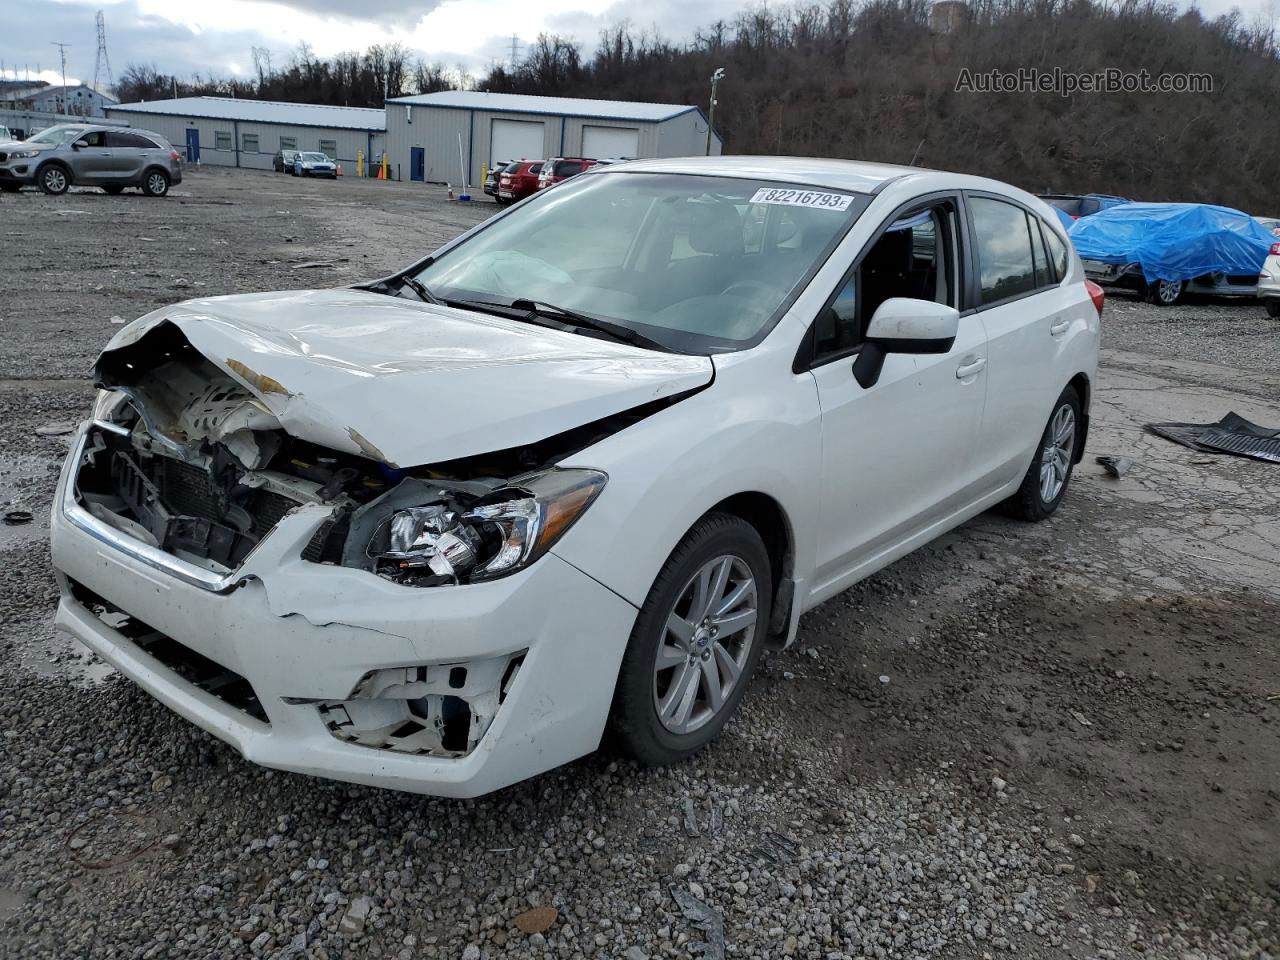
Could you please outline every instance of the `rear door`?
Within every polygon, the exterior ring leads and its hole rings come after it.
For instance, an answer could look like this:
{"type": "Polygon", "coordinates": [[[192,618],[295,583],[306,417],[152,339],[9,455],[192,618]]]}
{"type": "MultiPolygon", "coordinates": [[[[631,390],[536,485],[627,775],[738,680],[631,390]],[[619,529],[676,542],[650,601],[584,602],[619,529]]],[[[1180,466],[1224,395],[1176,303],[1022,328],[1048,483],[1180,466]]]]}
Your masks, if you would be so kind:
{"type": "Polygon", "coordinates": [[[1089,298],[1066,284],[1067,254],[1061,238],[1035,213],[1006,197],[969,192],[966,197],[973,264],[973,295],[988,342],[988,393],[986,410],[977,451],[987,480],[993,490],[1020,477],[1025,471],[1059,393],[1066,386],[1067,378],[1058,368],[1057,355],[1072,325],[1089,323],[1084,310],[1089,298]]]}
{"type": "Polygon", "coordinates": [[[157,147],[149,140],[137,134],[120,131],[108,131],[106,135],[107,144],[112,154],[110,166],[112,178],[130,181],[140,181],[142,172],[147,160],[147,151],[158,151],[157,147]]]}

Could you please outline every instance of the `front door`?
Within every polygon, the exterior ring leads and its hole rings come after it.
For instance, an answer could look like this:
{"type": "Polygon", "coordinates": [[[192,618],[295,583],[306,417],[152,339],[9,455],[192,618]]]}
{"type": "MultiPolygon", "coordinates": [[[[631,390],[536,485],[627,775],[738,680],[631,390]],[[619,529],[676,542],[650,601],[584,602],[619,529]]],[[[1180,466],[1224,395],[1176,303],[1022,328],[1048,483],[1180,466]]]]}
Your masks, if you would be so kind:
{"type": "Polygon", "coordinates": [[[194,128],[186,128],[186,161],[193,164],[200,162],[200,155],[199,130],[194,128]]]}
{"type": "Polygon", "coordinates": [[[112,177],[112,153],[104,131],[91,131],[81,136],[76,142],[85,146],[74,147],[69,159],[72,167],[74,179],[81,183],[96,183],[112,177]]]}
{"type": "Polygon", "coordinates": [[[410,172],[412,181],[424,181],[425,177],[425,152],[423,147],[411,147],[411,155],[410,172]]]}
{"type": "Polygon", "coordinates": [[[982,497],[973,449],[981,427],[987,386],[984,370],[987,343],[983,324],[976,315],[962,316],[954,345],[946,354],[888,354],[878,382],[866,389],[858,384],[851,370],[874,309],[890,297],[910,297],[961,306],[959,259],[964,243],[958,201],[952,196],[896,214],[871,243],[815,325],[812,374],[816,380],[822,415],[823,452],[820,503],[822,521],[813,591],[825,597],[907,550],[913,537],[944,529],[954,517],[982,497]]]}

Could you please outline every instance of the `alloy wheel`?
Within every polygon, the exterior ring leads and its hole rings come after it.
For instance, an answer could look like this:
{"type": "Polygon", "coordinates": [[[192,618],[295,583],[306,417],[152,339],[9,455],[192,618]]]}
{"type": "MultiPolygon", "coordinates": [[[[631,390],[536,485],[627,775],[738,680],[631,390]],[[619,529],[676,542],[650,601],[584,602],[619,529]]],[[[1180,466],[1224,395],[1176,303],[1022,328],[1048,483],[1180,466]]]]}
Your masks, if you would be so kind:
{"type": "Polygon", "coordinates": [[[157,172],[150,175],[148,179],[148,184],[149,192],[155,195],[163,195],[167,190],[167,183],[165,177],[161,174],[157,172]]]}
{"type": "Polygon", "coordinates": [[[1043,503],[1052,504],[1061,493],[1067,481],[1075,444],[1076,418],[1071,404],[1063,404],[1054,415],[1050,423],[1045,444],[1042,448],[1040,462],[1040,494],[1043,503]]]}
{"type": "Polygon", "coordinates": [[[60,168],[56,167],[50,167],[44,174],[44,182],[48,190],[55,193],[60,193],[67,189],[68,185],[66,176],[60,168]]]}
{"type": "Polygon", "coordinates": [[[1161,280],[1157,282],[1157,297],[1162,304],[1167,305],[1171,305],[1175,303],[1181,294],[1183,285],[1181,281],[1171,281],[1161,280]]]}
{"type": "Polygon", "coordinates": [[[680,592],[663,629],[655,664],[653,682],[653,703],[660,721],[667,730],[676,734],[688,734],[704,726],[718,714],[740,680],[757,635],[757,588],[752,572],[743,558],[724,554],[710,560],[699,569],[680,592]]]}

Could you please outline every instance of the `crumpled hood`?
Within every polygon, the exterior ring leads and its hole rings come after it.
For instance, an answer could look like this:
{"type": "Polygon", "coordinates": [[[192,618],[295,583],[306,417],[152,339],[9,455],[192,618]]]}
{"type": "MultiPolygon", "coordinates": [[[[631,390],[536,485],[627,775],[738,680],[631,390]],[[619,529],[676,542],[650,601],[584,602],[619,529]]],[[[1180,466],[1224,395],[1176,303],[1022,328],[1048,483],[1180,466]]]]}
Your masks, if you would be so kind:
{"type": "Polygon", "coordinates": [[[195,349],[254,393],[290,434],[321,445],[404,467],[441,462],[525,445],[625,410],[708,384],[714,375],[710,358],[661,353],[502,318],[353,289],[335,289],[268,293],[198,299],[153,311],[117,332],[102,355],[131,346],[165,321],[177,327],[195,349]]]}

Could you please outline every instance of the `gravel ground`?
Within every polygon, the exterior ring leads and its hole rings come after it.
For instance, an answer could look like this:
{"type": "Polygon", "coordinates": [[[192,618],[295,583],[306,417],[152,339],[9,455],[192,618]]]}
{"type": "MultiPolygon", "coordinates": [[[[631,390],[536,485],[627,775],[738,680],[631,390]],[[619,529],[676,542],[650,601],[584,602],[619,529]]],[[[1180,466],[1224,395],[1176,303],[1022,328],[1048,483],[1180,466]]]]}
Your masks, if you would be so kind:
{"type": "Polygon", "coordinates": [[[1279,467],[1188,451],[1142,433],[1147,419],[1215,419],[1228,409],[1280,426],[1279,367],[1252,366],[1280,337],[1253,306],[1191,304],[1165,311],[1113,296],[1106,315],[1108,354],[1095,400],[1091,453],[1123,453],[1139,461],[1123,481],[1110,479],[1088,458],[1058,516],[1034,527],[983,515],[808,614],[795,647],[767,658],[726,737],[687,765],[642,771],[603,752],[486,798],[458,803],[267,772],[179,718],[51,630],[55,597],[44,517],[66,438],[35,430],[83,416],[92,394],[84,372],[120,317],[187,295],[353,282],[416,256],[492,211],[491,204],[451,205],[428,187],[200,171],[167,201],[82,194],[0,198],[11,243],[0,317],[0,508],[33,510],[35,523],[0,528],[0,957],[656,958],[661,957],[1144,958],[1271,960],[1279,955],[1280,701],[1280,582],[1279,467]],[[1212,336],[1213,358],[1177,334],[1192,329],[1212,336]],[[346,257],[333,267],[293,270],[299,262],[346,257]]]}

